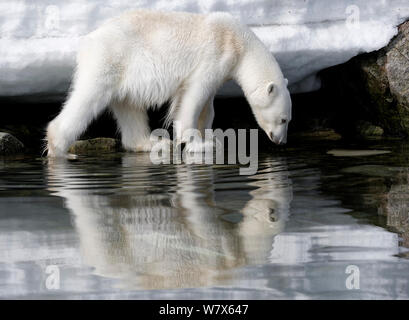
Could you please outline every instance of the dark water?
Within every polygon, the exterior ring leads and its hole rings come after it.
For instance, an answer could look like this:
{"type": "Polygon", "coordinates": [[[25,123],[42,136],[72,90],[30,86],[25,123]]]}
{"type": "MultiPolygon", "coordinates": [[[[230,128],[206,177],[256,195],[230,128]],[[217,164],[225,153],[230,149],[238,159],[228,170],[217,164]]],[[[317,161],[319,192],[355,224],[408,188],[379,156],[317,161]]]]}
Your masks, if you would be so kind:
{"type": "Polygon", "coordinates": [[[408,174],[409,145],[397,142],[375,142],[367,146],[336,146],[319,143],[260,155],[258,173],[253,176],[238,176],[238,166],[184,165],[153,165],[146,154],[122,154],[81,157],[77,161],[53,162],[38,158],[0,159],[0,298],[64,298],[213,299],[333,298],[346,299],[409,299],[409,205],[408,174]],[[325,152],[336,147],[355,149],[375,149],[392,151],[388,154],[348,157],[336,157],[325,152]],[[359,289],[348,287],[349,275],[354,275],[354,285],[359,284],[359,289]],[[348,268],[354,269],[352,274],[345,273],[348,268]]]}

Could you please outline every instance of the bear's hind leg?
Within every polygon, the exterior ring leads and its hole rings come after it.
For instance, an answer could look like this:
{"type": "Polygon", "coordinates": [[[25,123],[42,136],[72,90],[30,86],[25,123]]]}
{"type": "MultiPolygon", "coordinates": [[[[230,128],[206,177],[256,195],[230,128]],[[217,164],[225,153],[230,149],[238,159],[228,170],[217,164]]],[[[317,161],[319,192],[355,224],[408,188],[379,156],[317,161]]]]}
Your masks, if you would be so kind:
{"type": "Polygon", "coordinates": [[[68,148],[86,129],[90,122],[100,114],[105,108],[109,102],[110,96],[107,91],[104,92],[92,90],[86,90],[90,88],[85,87],[85,90],[74,89],[59,115],[53,120],[49,124],[47,128],[47,149],[49,157],[64,157],[68,148]]]}
{"type": "Polygon", "coordinates": [[[115,103],[110,107],[117,122],[119,130],[121,134],[121,139],[124,149],[135,152],[146,152],[150,151],[152,147],[150,139],[150,130],[148,116],[146,110],[125,101],[115,103]]]}

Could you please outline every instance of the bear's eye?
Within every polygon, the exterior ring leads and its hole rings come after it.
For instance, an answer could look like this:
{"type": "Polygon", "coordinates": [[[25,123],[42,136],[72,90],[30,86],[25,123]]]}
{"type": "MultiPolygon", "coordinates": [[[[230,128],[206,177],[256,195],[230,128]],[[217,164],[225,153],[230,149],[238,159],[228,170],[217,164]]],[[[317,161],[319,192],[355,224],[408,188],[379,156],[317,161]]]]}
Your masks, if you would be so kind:
{"type": "Polygon", "coordinates": [[[287,123],[287,119],[281,119],[281,124],[283,124],[287,123]]]}

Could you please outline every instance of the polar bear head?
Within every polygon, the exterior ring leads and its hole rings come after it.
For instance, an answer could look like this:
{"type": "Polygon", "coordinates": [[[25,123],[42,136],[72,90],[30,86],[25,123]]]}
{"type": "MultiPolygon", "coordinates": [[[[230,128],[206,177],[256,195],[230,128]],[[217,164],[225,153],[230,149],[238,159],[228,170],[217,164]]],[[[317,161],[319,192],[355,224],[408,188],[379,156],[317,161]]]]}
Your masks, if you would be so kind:
{"type": "Polygon", "coordinates": [[[292,106],[290,94],[287,88],[288,80],[283,78],[278,81],[265,83],[256,89],[252,94],[250,98],[250,102],[253,112],[260,127],[264,130],[271,141],[277,144],[285,144],[287,141],[287,133],[288,125],[291,120],[291,110],[292,106]]]}

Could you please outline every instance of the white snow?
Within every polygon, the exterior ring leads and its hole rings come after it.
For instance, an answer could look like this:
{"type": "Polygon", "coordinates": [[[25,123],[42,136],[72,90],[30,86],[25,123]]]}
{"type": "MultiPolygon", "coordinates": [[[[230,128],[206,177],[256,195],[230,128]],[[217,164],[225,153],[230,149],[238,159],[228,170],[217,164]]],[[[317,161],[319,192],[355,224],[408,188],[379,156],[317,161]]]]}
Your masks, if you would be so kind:
{"type": "MultiPolygon", "coordinates": [[[[385,46],[397,32],[397,25],[409,18],[409,4],[407,0],[341,0],[337,1],[319,0],[168,0],[79,0],[66,1],[59,0],[0,0],[0,96],[36,96],[42,99],[61,98],[68,89],[73,70],[75,53],[80,37],[95,29],[105,20],[126,10],[134,8],[149,8],[161,10],[198,12],[227,11],[250,26],[276,57],[290,83],[292,92],[309,91],[319,88],[320,83],[315,74],[324,68],[345,62],[359,53],[373,51],[385,46]]],[[[236,95],[241,93],[236,87],[228,85],[220,93],[226,95],[236,95]]]]}

